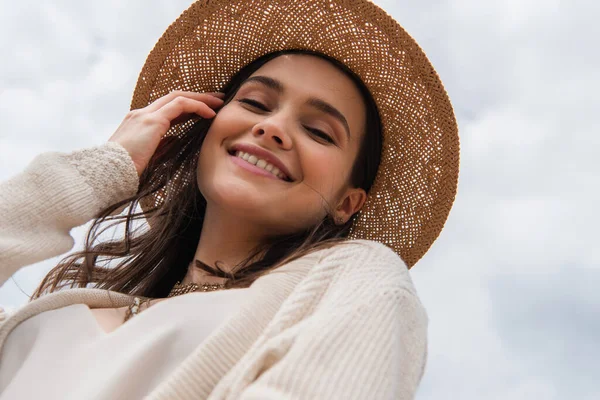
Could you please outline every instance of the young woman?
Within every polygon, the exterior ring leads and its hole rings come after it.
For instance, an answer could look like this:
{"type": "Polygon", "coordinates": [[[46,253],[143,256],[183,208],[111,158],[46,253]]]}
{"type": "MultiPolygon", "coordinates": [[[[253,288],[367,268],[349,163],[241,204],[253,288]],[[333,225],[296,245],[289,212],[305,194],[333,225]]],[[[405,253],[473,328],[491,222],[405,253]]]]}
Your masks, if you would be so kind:
{"type": "Polygon", "coordinates": [[[139,78],[130,112],[106,144],[69,153],[46,153],[37,157],[25,171],[0,186],[0,278],[6,280],[20,267],[69,251],[74,243],[69,230],[93,219],[84,251],[67,256],[43,279],[31,302],[0,325],[0,398],[155,399],[412,398],[425,369],[427,317],[407,272],[439,235],[455,196],[458,167],[458,137],[451,105],[433,68],[413,40],[384,12],[368,1],[198,1],[170,26],[149,56],[139,78]],[[111,241],[98,240],[106,222],[124,225],[124,238],[111,241]]]}

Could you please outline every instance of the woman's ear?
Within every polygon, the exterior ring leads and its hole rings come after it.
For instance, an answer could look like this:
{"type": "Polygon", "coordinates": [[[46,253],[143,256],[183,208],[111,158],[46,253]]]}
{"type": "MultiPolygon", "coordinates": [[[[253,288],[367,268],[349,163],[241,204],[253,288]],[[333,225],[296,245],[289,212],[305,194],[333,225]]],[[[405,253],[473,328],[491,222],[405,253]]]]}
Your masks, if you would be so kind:
{"type": "Polygon", "coordinates": [[[355,213],[360,210],[363,206],[366,200],[367,196],[366,192],[361,188],[348,188],[345,194],[340,203],[336,209],[334,217],[337,223],[340,224],[346,223],[352,216],[355,213]]]}

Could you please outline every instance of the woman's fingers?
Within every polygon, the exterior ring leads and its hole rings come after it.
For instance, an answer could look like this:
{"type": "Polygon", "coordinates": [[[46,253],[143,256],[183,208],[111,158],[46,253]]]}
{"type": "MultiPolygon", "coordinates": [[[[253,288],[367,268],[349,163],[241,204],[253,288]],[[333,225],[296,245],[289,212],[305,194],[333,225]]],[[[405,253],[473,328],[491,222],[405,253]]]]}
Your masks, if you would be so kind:
{"type": "Polygon", "coordinates": [[[218,97],[217,93],[201,93],[185,91],[175,90],[159,98],[144,108],[149,112],[154,112],[173,100],[178,97],[186,97],[202,101],[203,100],[210,102],[210,100],[218,97]]]}
{"type": "Polygon", "coordinates": [[[173,91],[168,94],[156,100],[144,108],[149,112],[154,112],[161,108],[165,105],[169,103],[178,97],[184,97],[200,101],[203,101],[212,106],[217,106],[221,104],[224,97],[223,93],[214,92],[202,93],[183,91],[173,91]]]}
{"type": "MultiPolygon", "coordinates": [[[[177,97],[153,113],[158,117],[167,119],[170,125],[172,121],[184,114],[196,114],[204,118],[212,118],[217,114],[207,103],[189,98],[185,97],[177,97]]],[[[223,101],[215,97],[211,104],[215,108],[223,104],[223,101]]]]}

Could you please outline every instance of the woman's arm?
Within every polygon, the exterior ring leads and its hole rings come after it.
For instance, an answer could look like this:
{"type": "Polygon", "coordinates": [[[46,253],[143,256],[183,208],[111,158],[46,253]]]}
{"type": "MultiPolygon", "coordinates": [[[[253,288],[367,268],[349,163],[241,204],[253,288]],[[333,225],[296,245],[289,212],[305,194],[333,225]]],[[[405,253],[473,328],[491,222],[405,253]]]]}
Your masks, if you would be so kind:
{"type": "Polygon", "coordinates": [[[158,99],[146,107],[129,112],[107,143],[93,148],[76,151],[68,154],[53,152],[45,153],[35,158],[25,171],[0,185],[0,285],[21,267],[67,252],[73,247],[74,241],[69,233],[71,229],[87,222],[108,206],[135,194],[138,189],[139,179],[163,136],[173,124],[185,121],[193,115],[212,119],[216,114],[215,110],[223,105],[222,94],[174,91],[158,99]]]}
{"type": "Polygon", "coordinates": [[[135,166],[128,152],[118,143],[108,142],[102,145],[66,153],[49,152],[38,155],[21,173],[0,184],[0,284],[2,284],[21,267],[65,253],[73,247],[74,241],[70,234],[70,230],[91,220],[104,208],[136,193],[139,180],[135,166]]]}

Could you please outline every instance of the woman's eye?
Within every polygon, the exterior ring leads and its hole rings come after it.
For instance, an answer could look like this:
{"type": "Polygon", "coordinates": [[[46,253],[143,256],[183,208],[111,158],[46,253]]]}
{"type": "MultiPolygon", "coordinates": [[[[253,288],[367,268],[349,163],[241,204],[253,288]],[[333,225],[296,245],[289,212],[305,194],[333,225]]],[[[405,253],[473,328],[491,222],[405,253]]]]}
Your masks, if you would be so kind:
{"type": "Polygon", "coordinates": [[[306,129],[317,136],[323,139],[332,144],[334,144],[335,143],[333,139],[328,135],[322,131],[314,128],[306,127],[304,128],[306,129]]]}
{"type": "Polygon", "coordinates": [[[243,98],[238,100],[239,102],[247,104],[251,106],[259,109],[263,111],[270,111],[265,105],[255,100],[243,98]]]}

